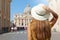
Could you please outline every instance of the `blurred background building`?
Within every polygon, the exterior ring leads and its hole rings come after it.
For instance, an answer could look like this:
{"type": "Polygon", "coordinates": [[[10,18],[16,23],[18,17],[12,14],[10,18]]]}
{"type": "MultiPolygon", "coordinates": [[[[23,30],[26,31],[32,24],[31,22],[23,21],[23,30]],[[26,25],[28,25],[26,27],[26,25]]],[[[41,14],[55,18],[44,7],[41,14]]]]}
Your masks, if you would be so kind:
{"type": "Polygon", "coordinates": [[[60,32],[60,0],[47,0],[49,4],[49,7],[58,14],[59,17],[56,23],[52,29],[54,31],[55,30],[59,32],[60,32]]]}
{"type": "Polygon", "coordinates": [[[14,16],[14,23],[16,26],[17,27],[27,27],[30,21],[31,23],[32,19],[31,14],[31,9],[29,4],[28,3],[23,12],[24,13],[16,13],[14,16]]]}
{"type": "Polygon", "coordinates": [[[4,32],[8,30],[9,30],[10,24],[10,4],[11,0],[0,0],[0,33],[4,32]]]}

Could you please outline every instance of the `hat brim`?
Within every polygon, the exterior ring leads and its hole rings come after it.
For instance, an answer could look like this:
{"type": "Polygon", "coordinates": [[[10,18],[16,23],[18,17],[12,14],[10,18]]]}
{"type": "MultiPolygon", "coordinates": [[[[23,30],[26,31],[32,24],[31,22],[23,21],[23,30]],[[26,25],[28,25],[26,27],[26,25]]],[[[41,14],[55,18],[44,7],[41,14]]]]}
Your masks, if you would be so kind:
{"type": "Polygon", "coordinates": [[[49,13],[46,14],[42,16],[38,15],[32,8],[31,13],[32,17],[37,20],[48,20],[50,15],[49,13]]]}

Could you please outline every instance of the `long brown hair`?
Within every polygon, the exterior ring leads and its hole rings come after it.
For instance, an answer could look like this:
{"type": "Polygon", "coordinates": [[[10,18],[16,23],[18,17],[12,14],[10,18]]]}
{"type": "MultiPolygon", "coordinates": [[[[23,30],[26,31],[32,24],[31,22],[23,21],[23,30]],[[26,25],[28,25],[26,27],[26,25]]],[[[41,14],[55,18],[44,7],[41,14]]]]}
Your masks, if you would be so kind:
{"type": "Polygon", "coordinates": [[[50,40],[51,34],[51,28],[49,22],[50,21],[45,20],[45,21],[33,20],[32,21],[30,24],[31,37],[31,40],[46,40],[46,39],[50,40]]]}

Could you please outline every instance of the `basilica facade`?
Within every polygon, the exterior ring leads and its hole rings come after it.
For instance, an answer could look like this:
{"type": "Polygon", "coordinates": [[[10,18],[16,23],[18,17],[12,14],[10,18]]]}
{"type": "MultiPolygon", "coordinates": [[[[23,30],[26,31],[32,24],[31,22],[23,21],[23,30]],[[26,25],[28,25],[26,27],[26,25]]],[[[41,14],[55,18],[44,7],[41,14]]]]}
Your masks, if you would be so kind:
{"type": "Polygon", "coordinates": [[[31,9],[29,4],[28,3],[23,12],[24,13],[16,13],[14,16],[14,23],[16,26],[17,27],[27,27],[28,25],[32,20],[31,13],[31,9]]]}

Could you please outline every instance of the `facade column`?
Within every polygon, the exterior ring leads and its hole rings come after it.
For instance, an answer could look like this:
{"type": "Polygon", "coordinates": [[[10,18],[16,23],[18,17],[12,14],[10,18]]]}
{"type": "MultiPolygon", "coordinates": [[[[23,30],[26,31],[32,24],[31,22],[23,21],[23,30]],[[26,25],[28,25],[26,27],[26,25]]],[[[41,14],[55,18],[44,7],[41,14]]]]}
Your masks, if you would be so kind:
{"type": "Polygon", "coordinates": [[[22,26],[22,19],[20,19],[20,26],[22,26]]]}
{"type": "Polygon", "coordinates": [[[28,19],[26,19],[26,28],[28,24],[28,19]]]}

